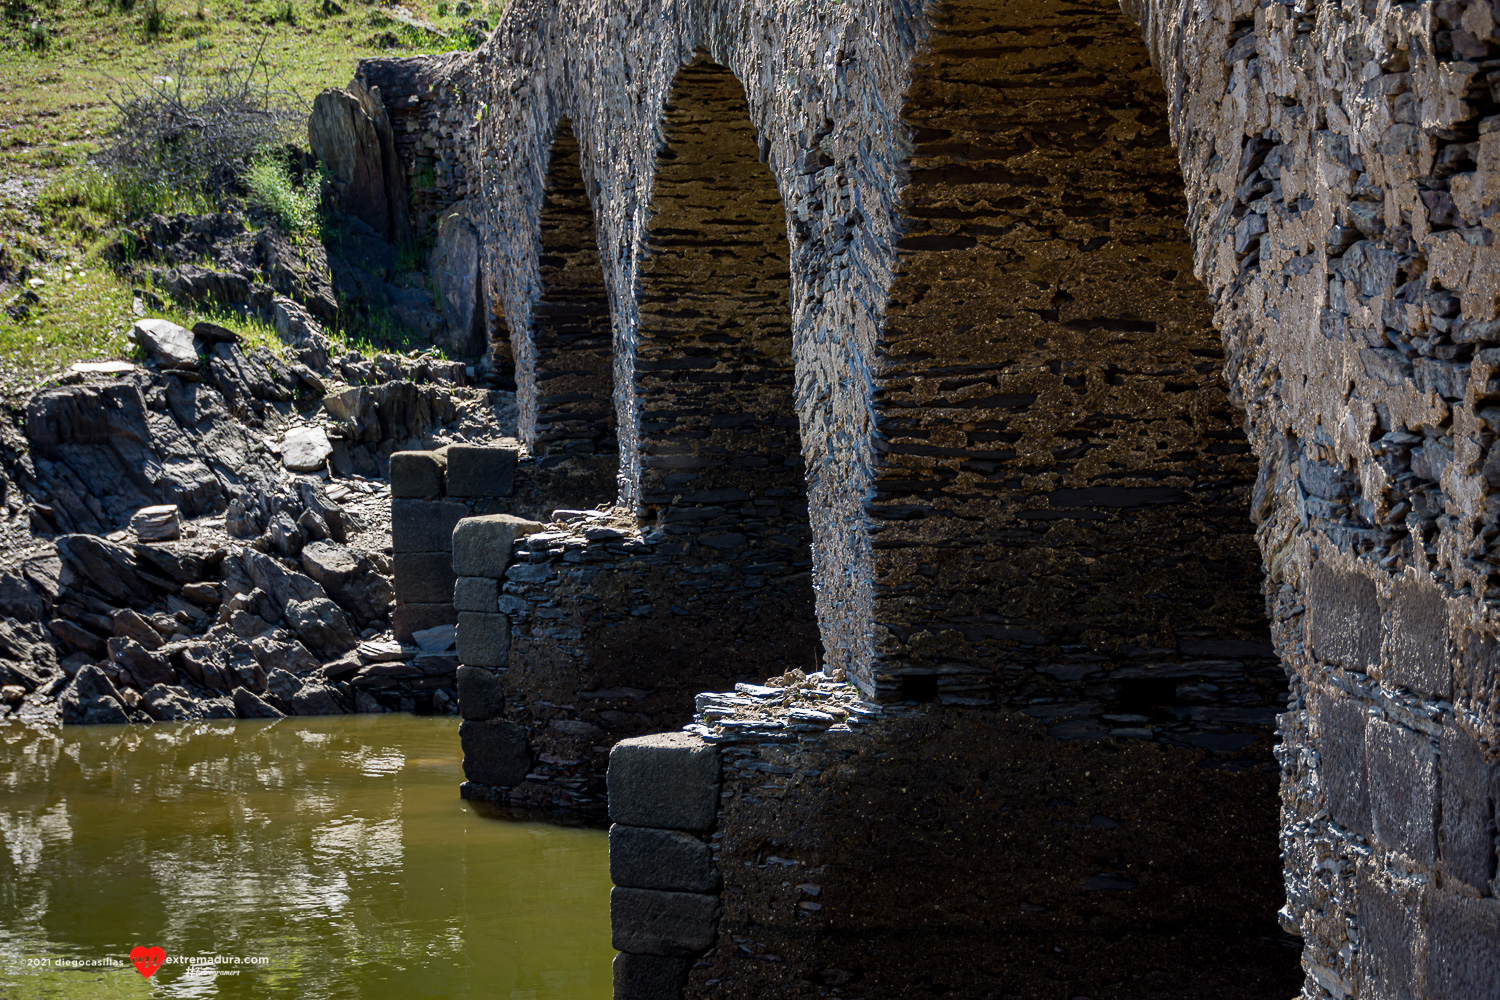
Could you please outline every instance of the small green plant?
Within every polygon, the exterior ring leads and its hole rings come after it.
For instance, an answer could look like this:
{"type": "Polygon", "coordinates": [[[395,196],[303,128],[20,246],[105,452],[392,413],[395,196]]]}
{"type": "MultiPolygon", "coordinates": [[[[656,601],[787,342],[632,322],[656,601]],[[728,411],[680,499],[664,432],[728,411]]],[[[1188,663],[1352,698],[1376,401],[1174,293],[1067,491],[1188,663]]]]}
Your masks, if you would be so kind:
{"type": "Polygon", "coordinates": [[[42,50],[47,48],[50,40],[50,36],[46,24],[39,19],[34,19],[28,27],[26,37],[28,46],[35,50],[42,50]]]}
{"type": "Polygon", "coordinates": [[[430,190],[436,188],[436,178],[434,162],[429,158],[420,158],[417,163],[417,168],[412,179],[412,189],[417,190],[430,190]]]}
{"type": "Polygon", "coordinates": [[[272,216],[284,230],[294,235],[313,234],[318,226],[319,182],[307,183],[299,190],[282,161],[262,153],[253,160],[243,178],[249,202],[272,216]]]}
{"type": "Polygon", "coordinates": [[[297,24],[297,14],[292,0],[283,0],[277,8],[273,22],[279,21],[294,26],[297,24]]]}
{"type": "Polygon", "coordinates": [[[167,13],[162,0],[147,0],[144,15],[143,27],[147,37],[157,37],[166,31],[168,23],[167,13]]]}
{"type": "Polygon", "coordinates": [[[398,247],[397,272],[413,271],[420,272],[425,271],[428,258],[431,250],[426,241],[414,237],[402,241],[398,247]]]}

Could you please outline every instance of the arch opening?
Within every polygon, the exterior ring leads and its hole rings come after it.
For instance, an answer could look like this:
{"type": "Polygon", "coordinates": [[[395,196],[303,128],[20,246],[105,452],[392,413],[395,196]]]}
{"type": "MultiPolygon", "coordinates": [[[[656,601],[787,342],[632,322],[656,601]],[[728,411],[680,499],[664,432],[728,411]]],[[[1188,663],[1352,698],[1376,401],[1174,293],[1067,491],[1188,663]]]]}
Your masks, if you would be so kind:
{"type": "MultiPolygon", "coordinates": [[[[885,745],[849,764],[859,774],[798,813],[813,820],[748,839],[756,849],[782,836],[829,868],[820,882],[828,899],[856,899],[820,929],[819,954],[788,959],[816,969],[857,953],[866,985],[897,993],[918,968],[951,995],[1103,995],[1150,977],[1244,998],[1294,993],[1301,976],[1275,917],[1284,897],[1276,846],[1279,806],[1273,743],[1287,684],[1271,647],[1249,501],[1258,469],[1220,380],[1225,359],[1185,237],[1183,183],[1169,139],[1165,97],[1134,28],[1108,0],[1065,4],[1024,0],[954,0],[932,7],[929,44],[915,59],[902,115],[914,142],[900,208],[897,266],[873,366],[877,464],[867,513],[874,564],[873,659],[854,668],[861,687],[880,700],[941,705],[907,712],[885,745]],[[920,872],[912,868],[911,815],[935,815],[920,872]],[[945,915],[940,928],[888,918],[907,899],[945,915]],[[847,788],[860,789],[862,814],[884,819],[848,836],[847,788]],[[1036,953],[1090,956],[1041,968],[1036,953]]],[[[783,957],[798,952],[795,931],[752,916],[745,933],[783,957]]]]}
{"type": "Polygon", "coordinates": [[[866,683],[893,698],[912,674],[934,676],[943,702],[992,704],[1068,691],[1104,708],[1055,718],[1085,733],[1113,729],[1103,713],[1141,717],[1135,726],[1192,739],[1195,705],[1278,706],[1285,682],[1270,646],[1258,553],[1248,513],[1258,466],[1222,384],[1224,355],[1202,285],[1193,277],[1182,178],[1169,137],[1164,94],[1133,26],[1110,4],[1024,6],[1016,0],[967,0],[936,11],[932,44],[916,61],[903,115],[914,136],[897,271],[876,366],[877,426],[887,445],[868,509],[875,535],[877,656],[866,683]]]}
{"type": "Polygon", "coordinates": [[[785,211],[773,177],[763,163],[742,85],[729,70],[700,56],[680,70],[664,110],[664,146],[659,150],[638,281],[639,320],[635,372],[639,419],[641,516],[683,563],[676,614],[711,632],[731,672],[760,678],[789,669],[815,670],[820,660],[810,575],[811,554],[801,442],[794,403],[789,258],[785,211]]]}
{"type": "Polygon", "coordinates": [[[529,327],[533,393],[522,395],[521,434],[532,454],[526,508],[543,517],[555,506],[588,507],[613,501],[619,457],[613,389],[613,337],[610,305],[599,251],[593,208],[582,166],[581,149],[570,119],[562,116],[555,127],[539,216],[538,292],[529,327]]]}

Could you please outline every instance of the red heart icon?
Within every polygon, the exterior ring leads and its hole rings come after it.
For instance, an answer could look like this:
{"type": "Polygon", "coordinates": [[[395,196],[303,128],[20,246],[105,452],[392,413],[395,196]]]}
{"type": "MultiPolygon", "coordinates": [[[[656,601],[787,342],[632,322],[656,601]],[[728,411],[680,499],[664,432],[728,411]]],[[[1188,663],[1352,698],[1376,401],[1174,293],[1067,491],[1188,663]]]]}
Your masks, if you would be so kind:
{"type": "Polygon", "coordinates": [[[164,948],[158,947],[135,946],[130,953],[130,959],[142,976],[148,978],[154,974],[164,962],[165,956],[164,948]]]}

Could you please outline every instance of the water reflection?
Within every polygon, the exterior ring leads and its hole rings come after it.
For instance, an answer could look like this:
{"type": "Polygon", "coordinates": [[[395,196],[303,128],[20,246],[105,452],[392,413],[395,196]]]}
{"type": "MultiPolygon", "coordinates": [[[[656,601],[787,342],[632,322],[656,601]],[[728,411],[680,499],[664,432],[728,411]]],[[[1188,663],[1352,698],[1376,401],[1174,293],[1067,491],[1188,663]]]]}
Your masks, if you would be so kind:
{"type": "Polygon", "coordinates": [[[459,802],[456,721],[400,716],[349,717],[54,730],[0,725],[0,996],[17,1000],[125,996],[355,998],[413,997],[605,1000],[610,991],[606,844],[602,832],[486,819],[459,802]],[[266,965],[166,965],[147,981],[128,964],[135,945],[160,945],[169,954],[268,958],[266,965]],[[106,959],[124,963],[114,967],[60,968],[47,962],[106,959]]]}

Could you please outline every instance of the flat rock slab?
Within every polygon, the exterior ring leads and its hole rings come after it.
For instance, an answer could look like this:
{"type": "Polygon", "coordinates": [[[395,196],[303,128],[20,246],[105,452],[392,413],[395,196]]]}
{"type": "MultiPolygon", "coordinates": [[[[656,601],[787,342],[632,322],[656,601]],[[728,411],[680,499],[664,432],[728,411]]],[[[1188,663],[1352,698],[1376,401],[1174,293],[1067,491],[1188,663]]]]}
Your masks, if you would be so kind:
{"type": "Polygon", "coordinates": [[[288,432],[282,442],[282,463],[290,470],[296,472],[313,472],[321,469],[332,453],[331,443],[322,427],[312,426],[298,428],[288,432]]]}
{"type": "Polygon", "coordinates": [[[612,945],[619,951],[639,955],[676,956],[688,957],[700,954],[712,946],[719,915],[719,899],[717,895],[637,889],[615,886],[611,892],[612,945]]]}
{"type": "Polygon", "coordinates": [[[613,994],[616,1000],[679,1000],[693,960],[686,958],[622,953],[617,954],[613,963],[613,994]]]}
{"type": "Polygon", "coordinates": [[[112,375],[127,374],[136,370],[136,366],[128,362],[122,361],[104,361],[100,362],[76,362],[70,366],[70,370],[84,374],[103,374],[112,375]]]}
{"type": "Polygon", "coordinates": [[[503,716],[505,702],[504,689],[498,673],[490,669],[468,665],[461,665],[456,669],[457,691],[460,715],[466,720],[480,721],[503,716]]]}
{"type": "MultiPolygon", "coordinates": [[[[700,893],[715,893],[719,887],[719,877],[707,844],[696,836],[682,831],[627,826],[616,823],[609,830],[609,858],[611,881],[621,887],[700,893]]],[[[460,705],[464,704],[460,690],[460,705]]]]}
{"type": "Polygon", "coordinates": [[[500,787],[512,787],[522,782],[530,769],[532,761],[525,727],[501,720],[467,721],[461,723],[459,731],[465,777],[472,782],[500,787]]]}
{"type": "Polygon", "coordinates": [[[131,518],[130,527],[140,541],[166,541],[179,539],[181,533],[179,514],[179,508],[175,505],[161,505],[141,508],[131,518]]]}
{"type": "Polygon", "coordinates": [[[401,660],[406,658],[406,654],[400,643],[390,640],[369,640],[361,643],[357,649],[357,653],[362,662],[366,664],[401,660]]]}
{"type": "Polygon", "coordinates": [[[456,643],[457,627],[451,624],[445,624],[426,629],[414,631],[412,635],[413,642],[423,651],[429,653],[439,653],[453,649],[456,643]]]}
{"type": "Polygon", "coordinates": [[[165,319],[145,318],[136,321],[133,326],[133,337],[152,359],[165,368],[197,368],[199,357],[191,331],[165,319]]]}

